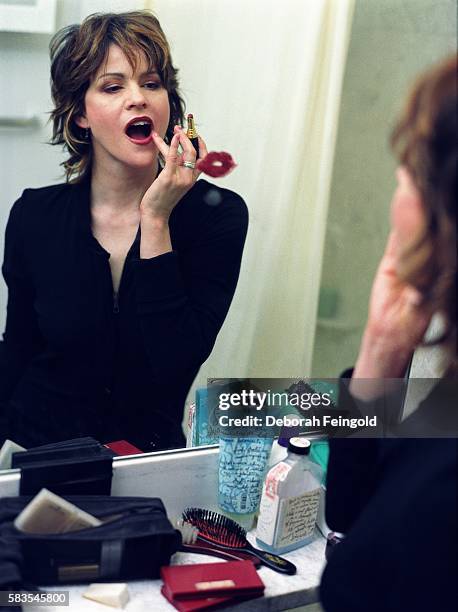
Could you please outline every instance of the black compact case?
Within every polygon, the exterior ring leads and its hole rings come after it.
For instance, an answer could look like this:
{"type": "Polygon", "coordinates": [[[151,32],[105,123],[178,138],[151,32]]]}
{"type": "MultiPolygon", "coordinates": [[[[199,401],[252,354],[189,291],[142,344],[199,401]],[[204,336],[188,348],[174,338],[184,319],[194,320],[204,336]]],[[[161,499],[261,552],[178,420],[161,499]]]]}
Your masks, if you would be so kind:
{"type": "Polygon", "coordinates": [[[19,543],[22,555],[21,572],[24,581],[39,585],[54,585],[74,582],[125,581],[132,579],[159,578],[161,566],[168,565],[172,554],[177,551],[181,543],[181,535],[173,527],[167,517],[162,501],[157,498],[131,497],[83,496],[65,496],[66,500],[103,521],[103,525],[61,534],[31,534],[18,531],[12,522],[32,498],[27,496],[2,499],[0,514],[0,534],[14,545],[19,543]]]}

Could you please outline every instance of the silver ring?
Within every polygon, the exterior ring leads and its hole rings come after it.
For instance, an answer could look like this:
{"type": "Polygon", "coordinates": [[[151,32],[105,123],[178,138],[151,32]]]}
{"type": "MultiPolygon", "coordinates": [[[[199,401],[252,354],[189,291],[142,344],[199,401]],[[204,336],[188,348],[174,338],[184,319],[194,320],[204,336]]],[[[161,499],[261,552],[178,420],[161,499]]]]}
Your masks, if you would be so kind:
{"type": "Polygon", "coordinates": [[[196,163],[191,161],[184,161],[183,164],[184,167],[192,169],[195,169],[196,165],[196,163]]]}

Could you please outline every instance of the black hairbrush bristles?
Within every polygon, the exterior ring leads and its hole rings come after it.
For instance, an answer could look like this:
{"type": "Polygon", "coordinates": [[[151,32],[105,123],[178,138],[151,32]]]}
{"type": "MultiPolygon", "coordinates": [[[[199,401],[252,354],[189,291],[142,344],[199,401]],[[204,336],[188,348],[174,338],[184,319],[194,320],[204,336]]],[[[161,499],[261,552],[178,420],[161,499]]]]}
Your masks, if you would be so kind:
{"type": "Polygon", "coordinates": [[[214,511],[198,508],[186,508],[182,515],[183,520],[197,528],[199,531],[198,537],[205,541],[211,542],[213,547],[221,548],[223,550],[240,550],[259,559],[265,565],[276,571],[290,575],[296,573],[296,566],[287,560],[272,553],[268,553],[253,547],[246,537],[246,530],[235,521],[214,511]]]}

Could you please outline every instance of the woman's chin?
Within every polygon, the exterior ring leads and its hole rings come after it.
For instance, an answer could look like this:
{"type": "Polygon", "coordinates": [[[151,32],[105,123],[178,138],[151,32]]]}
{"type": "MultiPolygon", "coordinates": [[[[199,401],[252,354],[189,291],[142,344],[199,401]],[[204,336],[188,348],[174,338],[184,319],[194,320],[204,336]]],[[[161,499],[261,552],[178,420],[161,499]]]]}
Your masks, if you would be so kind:
{"type": "Polygon", "coordinates": [[[125,165],[133,170],[139,171],[148,169],[152,167],[156,167],[158,162],[158,157],[156,153],[149,152],[148,156],[144,154],[133,157],[127,158],[124,162],[125,165]]]}

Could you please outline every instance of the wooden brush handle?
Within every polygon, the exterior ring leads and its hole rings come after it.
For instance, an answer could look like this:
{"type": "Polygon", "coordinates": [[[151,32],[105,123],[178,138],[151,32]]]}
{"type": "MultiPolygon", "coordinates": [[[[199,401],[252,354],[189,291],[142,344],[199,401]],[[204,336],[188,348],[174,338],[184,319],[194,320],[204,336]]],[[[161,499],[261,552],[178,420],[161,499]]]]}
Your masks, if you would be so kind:
{"type": "Polygon", "coordinates": [[[180,551],[198,554],[204,554],[221,558],[229,561],[250,559],[257,568],[261,563],[260,559],[254,557],[247,551],[243,551],[225,550],[221,548],[216,548],[204,541],[194,544],[182,544],[180,551]]]}

